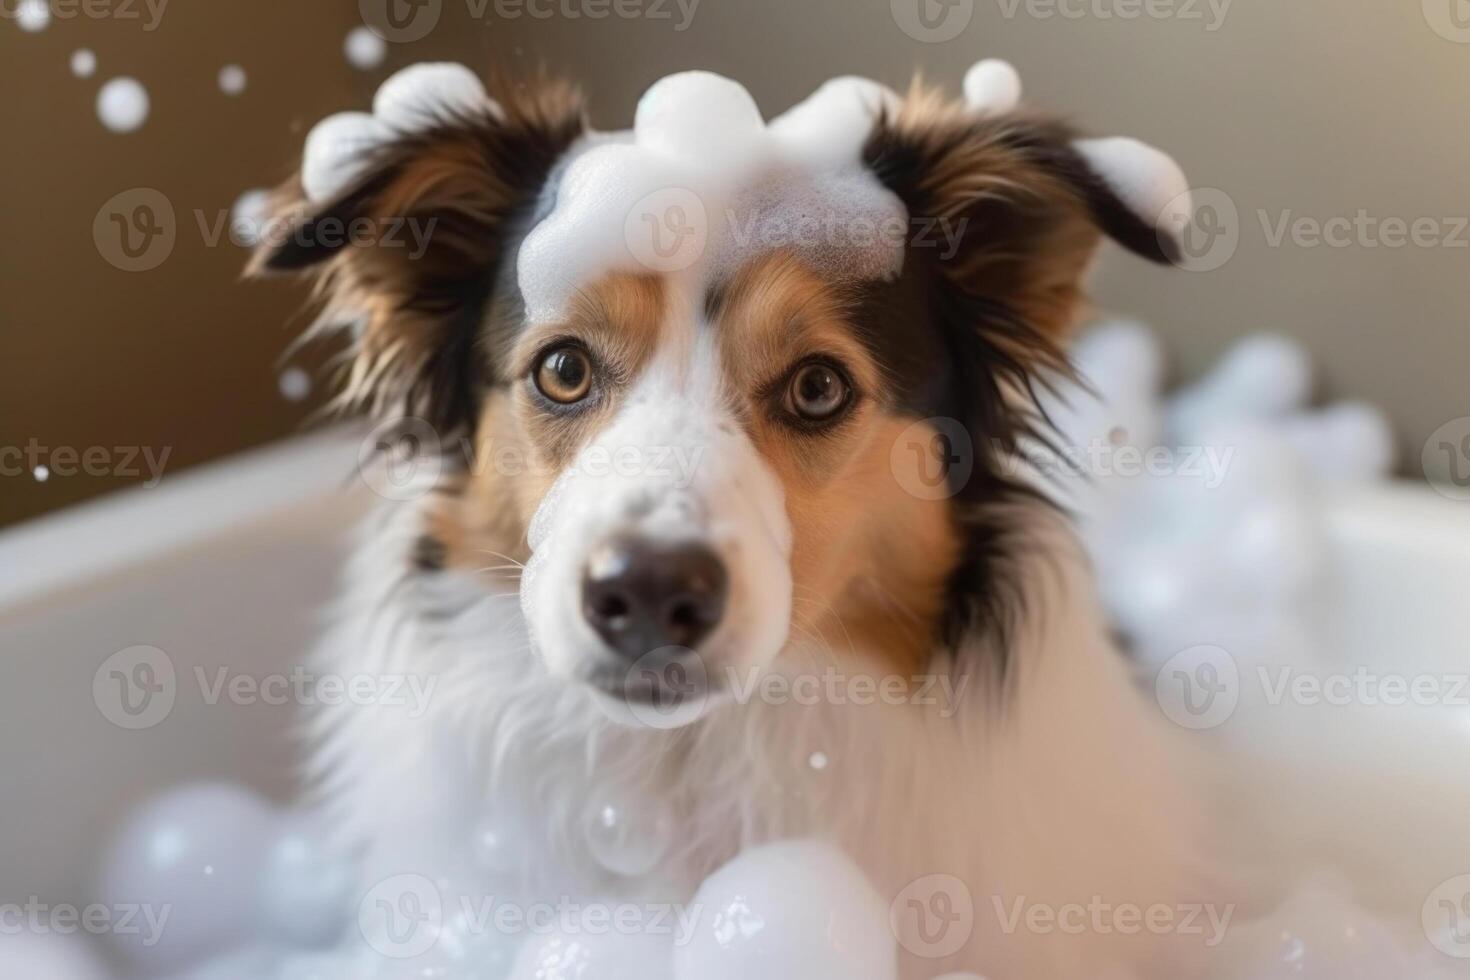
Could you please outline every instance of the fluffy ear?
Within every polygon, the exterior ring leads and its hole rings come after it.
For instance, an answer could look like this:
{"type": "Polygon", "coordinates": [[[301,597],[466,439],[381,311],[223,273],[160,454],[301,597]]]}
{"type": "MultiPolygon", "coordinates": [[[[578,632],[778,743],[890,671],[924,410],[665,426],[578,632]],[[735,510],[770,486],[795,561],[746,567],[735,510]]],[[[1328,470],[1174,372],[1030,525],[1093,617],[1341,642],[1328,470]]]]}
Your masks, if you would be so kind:
{"type": "Polygon", "coordinates": [[[1132,140],[1079,141],[1066,125],[1021,111],[979,113],[963,104],[947,102],[937,91],[916,85],[897,112],[879,122],[864,151],[869,168],[904,201],[915,220],[940,223],[929,243],[958,242],[947,248],[909,248],[914,261],[933,261],[944,287],[956,300],[1019,321],[1010,325],[1045,346],[1059,345],[1077,316],[1082,298],[1082,278],[1104,233],[1133,252],[1160,263],[1178,258],[1178,241],[1163,215],[1166,204],[1187,190],[1182,174],[1165,154],[1132,140]]]}
{"type": "Polygon", "coordinates": [[[506,87],[507,95],[493,100],[467,68],[425,64],[386,81],[375,101],[373,114],[347,113],[325,119],[309,136],[300,172],[275,192],[271,217],[249,269],[252,274],[299,272],[314,278],[323,309],[314,331],[352,327],[349,380],[339,402],[347,406],[422,417],[444,435],[473,427],[485,385],[494,377],[482,333],[498,302],[501,265],[559,158],[586,129],[581,100],[576,91],[553,81],[506,87]]]}

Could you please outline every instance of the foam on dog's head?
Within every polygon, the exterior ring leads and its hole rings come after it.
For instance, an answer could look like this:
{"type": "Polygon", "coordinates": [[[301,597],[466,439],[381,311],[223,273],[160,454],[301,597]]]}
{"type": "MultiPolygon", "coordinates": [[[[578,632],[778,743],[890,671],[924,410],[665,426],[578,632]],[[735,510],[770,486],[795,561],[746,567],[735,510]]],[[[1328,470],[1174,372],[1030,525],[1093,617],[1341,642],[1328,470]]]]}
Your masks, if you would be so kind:
{"type": "Polygon", "coordinates": [[[902,203],[862,166],[861,150],[881,111],[897,99],[879,84],[859,79],[838,79],[768,126],[747,91],[736,82],[707,72],[687,72],[661,79],[641,99],[632,132],[591,138],[565,170],[551,210],[526,238],[518,258],[519,283],[530,319],[541,322],[559,317],[577,290],[611,272],[657,272],[671,276],[694,296],[759,253],[776,249],[793,250],[820,272],[841,277],[883,278],[901,271],[908,214],[902,203]]]}
{"type": "MultiPolygon", "coordinates": [[[[891,88],[851,75],[827,81],[808,98],[766,124],[750,94],[738,82],[696,70],[665,77],[642,96],[632,131],[590,134],[570,154],[517,258],[517,272],[528,315],[535,322],[563,316],[569,299],[601,277],[616,272],[666,274],[692,298],[760,253],[782,248],[796,253],[824,275],[878,280],[901,272],[909,218],[906,208],[862,163],[863,150],[879,118],[897,116],[902,102],[891,88]]],[[[465,117],[503,115],[472,71],[456,64],[422,64],[409,67],[383,82],[370,113],[342,113],[323,120],[309,135],[302,167],[302,185],[310,202],[321,204],[343,194],[364,174],[376,146],[465,117]]],[[[1075,149],[1138,218],[1175,237],[1189,218],[1187,183],[1171,157],[1135,139],[1079,140],[1075,149]]],[[[965,77],[966,102],[977,118],[1003,115],[1018,107],[1021,80],[1010,64],[992,59],[977,63],[965,77]]]]}
{"type": "Polygon", "coordinates": [[[318,123],[307,136],[301,171],[303,189],[309,201],[319,203],[333,199],[350,188],[368,166],[373,150],[405,135],[422,132],[455,117],[487,113],[499,116],[502,110],[488,95],[479,78],[465,66],[451,63],[422,63],[405,68],[385,81],[376,93],[372,113],[346,112],[330,116],[318,123]]]}

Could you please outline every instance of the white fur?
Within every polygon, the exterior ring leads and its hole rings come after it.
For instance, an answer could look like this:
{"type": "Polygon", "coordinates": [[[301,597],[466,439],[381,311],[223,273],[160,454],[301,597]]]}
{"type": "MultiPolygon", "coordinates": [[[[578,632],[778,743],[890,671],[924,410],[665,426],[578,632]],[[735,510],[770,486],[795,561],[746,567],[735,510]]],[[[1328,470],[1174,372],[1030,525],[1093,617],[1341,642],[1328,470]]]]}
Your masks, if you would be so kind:
{"type": "Polygon", "coordinates": [[[582,453],[547,495],[531,525],[532,556],[521,582],[522,607],[539,650],[552,673],[568,678],[583,674],[602,645],[580,613],[580,581],[591,548],[616,533],[633,533],[648,540],[697,540],[714,549],[730,573],[730,597],[722,624],[700,647],[701,666],[707,671],[772,659],[787,638],[791,589],[789,562],[792,537],[779,482],[725,406],[717,350],[708,326],[696,326],[692,309],[678,322],[665,325],[661,350],[628,395],[615,420],[582,453]]]}
{"type": "MultiPolygon", "coordinates": [[[[1093,896],[1142,904],[1207,900],[1196,865],[1198,816],[1186,761],[1137,694],[1122,660],[1109,646],[1085,566],[1069,534],[1040,512],[1018,512],[1016,520],[1035,527],[1035,546],[1018,569],[1029,604],[1010,649],[1018,669],[1008,693],[970,689],[954,719],[922,706],[725,704],[694,725],[667,731],[623,726],[610,719],[588,687],[558,679],[528,642],[516,599],[487,596],[482,583],[450,574],[433,581],[407,578],[403,554],[422,528],[415,504],[390,504],[364,530],[341,615],[320,652],[322,670],[343,674],[423,673],[437,678],[436,696],[422,719],[387,706],[328,708],[317,719],[316,775],[344,836],[367,848],[367,883],[411,870],[438,879],[447,892],[541,901],[564,895],[615,895],[633,900],[687,901],[702,879],[745,845],[793,837],[822,835],[843,844],[887,899],[923,874],[952,874],[968,882],[976,909],[976,936],[962,953],[947,961],[907,960],[903,976],[926,979],[950,969],[979,970],[992,977],[1091,977],[1115,960],[1129,961],[1140,976],[1189,977],[1190,939],[1174,950],[1146,936],[1003,934],[995,902],[1085,903],[1093,896]],[[631,880],[606,873],[586,843],[583,816],[592,804],[630,794],[669,809],[676,832],[655,872],[631,880]],[[472,837],[484,821],[521,828],[529,840],[528,865],[512,878],[474,867],[472,837]],[[819,775],[808,764],[815,750],[829,759],[819,775]]],[[[858,652],[805,641],[790,646],[770,670],[794,675],[834,665],[843,671],[883,673],[858,652]]],[[[958,653],[962,664],[990,655],[978,637],[958,653]]]]}

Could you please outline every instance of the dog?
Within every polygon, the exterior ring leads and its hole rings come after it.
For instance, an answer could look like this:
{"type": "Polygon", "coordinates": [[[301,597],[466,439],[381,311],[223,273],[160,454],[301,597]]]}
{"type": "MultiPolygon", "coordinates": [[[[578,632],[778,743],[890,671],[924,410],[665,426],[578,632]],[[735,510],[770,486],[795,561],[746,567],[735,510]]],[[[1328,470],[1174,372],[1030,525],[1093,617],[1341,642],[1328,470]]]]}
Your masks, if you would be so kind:
{"type": "MultiPolygon", "coordinates": [[[[368,455],[405,473],[363,526],[317,666],[341,677],[429,675],[438,683],[425,711],[384,704],[322,708],[313,719],[313,780],[343,837],[364,849],[367,882],[417,871],[449,894],[491,887],[526,897],[574,894],[688,902],[708,874],[758,843],[813,836],[840,845],[892,908],[903,977],[972,969],[994,977],[1190,976],[1189,935],[1099,921],[1068,925],[1069,908],[1182,908],[1205,899],[1205,819],[1189,756],[1138,694],[1128,663],[1111,642],[1086,562],[1061,512],[1015,463],[1024,445],[1047,437],[1035,393],[1067,370],[1066,339],[1085,308],[1084,278],[1104,237],[1155,263],[1178,258],[1178,216],[1164,213],[1187,187],[1167,156],[1133,140],[1084,140],[1066,124],[1018,105],[1015,86],[976,84],[965,101],[918,81],[903,96],[865,79],[838,79],[769,124],[737,83],[704,72],[672,76],[648,91],[630,132],[593,131],[575,88],[547,77],[486,87],[463,66],[421,65],[393,78],[368,113],[332,117],[311,133],[302,169],[275,193],[274,216],[292,230],[260,245],[252,272],[309,276],[323,305],[318,328],[347,336],[342,404],[379,424],[368,455]],[[937,889],[965,921],[962,933],[937,940],[922,918],[937,889]],[[405,248],[405,224],[427,232],[405,248]]],[[[1006,67],[990,62],[975,77],[1006,80],[1006,67]]]]}

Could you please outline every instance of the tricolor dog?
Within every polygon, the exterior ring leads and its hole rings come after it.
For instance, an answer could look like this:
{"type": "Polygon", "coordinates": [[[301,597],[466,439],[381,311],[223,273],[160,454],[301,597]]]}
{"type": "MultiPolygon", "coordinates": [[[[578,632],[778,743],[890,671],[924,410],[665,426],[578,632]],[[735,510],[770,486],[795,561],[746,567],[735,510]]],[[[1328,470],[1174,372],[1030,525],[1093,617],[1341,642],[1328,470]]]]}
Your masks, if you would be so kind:
{"type": "MultiPolygon", "coordinates": [[[[1140,928],[1040,929],[999,910],[1181,906],[1202,900],[1196,837],[1202,829],[1187,766],[1111,643],[1068,520],[1012,464],[1022,445],[1046,432],[1034,394],[1067,366],[1065,343],[1084,303],[1082,280],[1103,237],[1156,263],[1175,255],[1187,184],[1168,156],[1133,139],[1091,139],[1018,104],[1019,86],[1007,65],[982,62],[957,100],[917,83],[904,96],[867,79],[839,78],[768,122],[740,84],[700,71],[664,78],[643,96],[630,131],[593,130],[574,89],[544,80],[487,89],[460,65],[417,65],[386,82],[371,112],[332,116],[310,134],[301,172],[277,193],[277,215],[292,227],[256,255],[255,271],[311,275],[323,302],[322,329],[341,329],[350,348],[343,402],[374,417],[387,463],[414,475],[364,525],[341,606],[315,666],[348,676],[430,674],[438,680],[427,712],[349,704],[316,711],[314,773],[344,835],[366,849],[369,882],[413,871],[448,893],[610,896],[687,903],[703,878],[752,844],[813,836],[839,844],[887,902],[921,880],[946,882],[948,907],[972,910],[962,932],[940,938],[895,902],[901,976],[927,979],[958,969],[1008,977],[1186,976],[1187,938],[1140,928]],[[362,220],[433,229],[418,251],[324,234],[362,220]],[[587,826],[616,809],[629,848],[611,859],[587,826]]],[[[892,966],[866,964],[852,976],[892,976],[892,966]]]]}

